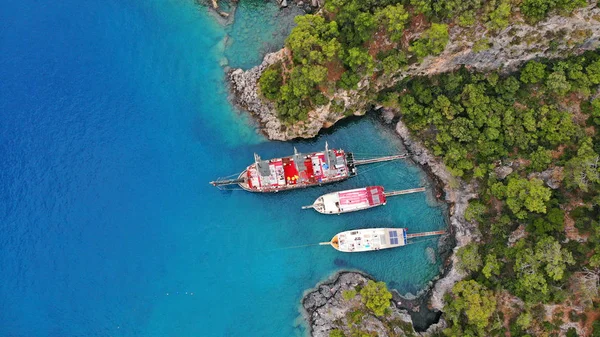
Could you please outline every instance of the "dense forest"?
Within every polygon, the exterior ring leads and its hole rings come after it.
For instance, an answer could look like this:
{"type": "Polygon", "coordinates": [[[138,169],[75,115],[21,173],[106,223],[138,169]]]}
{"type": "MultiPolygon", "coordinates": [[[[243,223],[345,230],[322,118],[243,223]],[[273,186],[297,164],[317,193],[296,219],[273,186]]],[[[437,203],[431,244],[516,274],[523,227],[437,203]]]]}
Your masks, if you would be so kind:
{"type": "MultiPolygon", "coordinates": [[[[459,249],[460,268],[469,273],[469,278],[456,284],[447,299],[444,316],[452,325],[443,333],[448,336],[506,336],[507,331],[513,336],[555,336],[564,322],[582,324],[591,330],[596,320],[594,336],[600,336],[600,299],[597,294],[600,283],[600,99],[600,52],[589,52],[579,56],[556,61],[541,60],[528,62],[518,73],[508,76],[500,76],[496,73],[474,73],[464,70],[429,78],[412,78],[379,95],[381,102],[400,111],[402,120],[436,155],[441,156],[453,175],[478,184],[480,198],[471,202],[465,216],[467,220],[477,222],[483,240],[459,249]],[[546,304],[556,304],[554,311],[549,313],[546,304]]],[[[568,336],[577,336],[573,328],[568,336]]]]}
{"type": "MultiPolygon", "coordinates": [[[[459,249],[460,268],[470,276],[455,285],[447,297],[443,316],[450,326],[442,332],[443,336],[556,336],[565,334],[571,337],[584,329],[591,335],[600,336],[600,129],[600,51],[595,51],[559,60],[532,60],[513,74],[477,73],[465,69],[437,76],[407,78],[380,92],[368,93],[373,102],[395,110],[406,125],[436,155],[441,157],[453,175],[477,186],[479,197],[470,203],[465,218],[478,225],[482,239],[459,249]]],[[[492,34],[500,32],[517,16],[533,24],[551,13],[567,13],[587,3],[583,0],[328,0],[320,13],[298,17],[296,27],[286,42],[290,59],[267,68],[260,80],[260,90],[265,99],[275,102],[281,119],[289,123],[305,120],[312,108],[329,103],[333,92],[339,89],[355,89],[363,78],[379,78],[391,75],[428,56],[441,53],[448,42],[448,25],[470,26],[483,25],[492,34]],[[417,34],[412,27],[418,21],[421,28],[417,34]]],[[[476,48],[486,49],[487,40],[476,42],[476,48]]]]}
{"type": "MultiPolygon", "coordinates": [[[[522,17],[529,23],[535,23],[551,13],[570,13],[573,9],[586,5],[586,0],[384,0],[327,0],[319,13],[300,16],[296,18],[297,25],[286,41],[286,46],[290,52],[286,61],[273,65],[264,72],[260,80],[260,89],[263,97],[276,103],[280,119],[288,124],[308,119],[308,111],[329,103],[334,92],[339,89],[356,89],[362,78],[378,78],[392,75],[412,64],[419,62],[427,56],[441,54],[449,40],[449,25],[468,27],[483,26],[492,37],[510,25],[511,20],[522,17]]],[[[474,46],[475,51],[482,51],[489,47],[487,39],[483,39],[474,46]]],[[[342,109],[340,102],[333,102],[333,110],[342,109]]]]}

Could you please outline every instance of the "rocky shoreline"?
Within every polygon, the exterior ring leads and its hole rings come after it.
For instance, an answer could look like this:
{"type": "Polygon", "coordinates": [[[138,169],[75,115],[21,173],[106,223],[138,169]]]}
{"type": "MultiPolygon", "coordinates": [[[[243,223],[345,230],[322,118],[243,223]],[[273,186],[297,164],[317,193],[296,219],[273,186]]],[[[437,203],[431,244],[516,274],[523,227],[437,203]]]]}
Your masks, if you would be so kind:
{"type": "MultiPolygon", "coordinates": [[[[477,197],[475,185],[466,183],[452,176],[443,163],[437,158],[431,155],[427,149],[419,142],[414,140],[405,124],[401,120],[396,123],[395,130],[410,153],[413,161],[422,167],[442,192],[442,197],[449,206],[449,235],[443,237],[440,246],[449,249],[445,254],[441,248],[444,262],[444,268],[438,279],[432,280],[429,287],[415,296],[404,296],[393,290],[393,308],[401,314],[405,322],[410,322],[415,329],[425,336],[445,327],[443,319],[438,322],[430,318],[437,313],[441,313],[444,305],[443,297],[451,289],[454,284],[463,279],[466,275],[457,268],[456,250],[479,238],[477,227],[473,224],[465,220],[464,215],[469,200],[477,197]]],[[[348,304],[336,298],[336,294],[353,284],[359,279],[372,279],[371,277],[359,272],[342,271],[333,276],[305,294],[302,301],[303,312],[313,336],[328,336],[322,332],[332,328],[335,320],[340,318],[342,314],[348,311],[348,304]],[[326,291],[327,289],[335,289],[330,296],[326,291]],[[327,308],[326,315],[323,308],[327,308]]]]}
{"type": "MultiPolygon", "coordinates": [[[[303,121],[290,125],[285,124],[280,121],[276,108],[274,104],[261,97],[258,86],[258,82],[264,70],[271,65],[285,60],[290,57],[288,49],[284,48],[276,52],[267,54],[264,58],[261,64],[246,71],[239,69],[230,70],[227,75],[233,96],[233,102],[240,108],[249,112],[255,117],[259,124],[259,130],[271,140],[285,141],[297,138],[312,138],[318,134],[322,129],[327,128],[333,125],[338,121],[347,116],[345,115],[337,115],[330,112],[331,103],[320,107],[310,112],[307,121],[303,121]]],[[[357,110],[353,115],[364,115],[367,110],[357,110]]]]}
{"type": "MultiPolygon", "coordinates": [[[[473,183],[468,184],[452,175],[447,169],[442,161],[434,156],[419,142],[414,140],[405,124],[400,119],[396,126],[396,132],[402,140],[409,151],[413,160],[434,177],[442,186],[444,193],[444,200],[449,206],[449,231],[453,236],[456,242],[454,252],[473,241],[479,239],[480,234],[476,225],[468,221],[464,218],[465,212],[468,206],[469,200],[477,197],[477,186],[473,183]]],[[[433,309],[441,311],[444,305],[443,298],[446,292],[450,291],[454,284],[463,279],[466,275],[457,268],[457,258],[456,254],[452,254],[449,263],[449,268],[446,268],[442,278],[436,281],[432,288],[430,304],[433,309]]]]}

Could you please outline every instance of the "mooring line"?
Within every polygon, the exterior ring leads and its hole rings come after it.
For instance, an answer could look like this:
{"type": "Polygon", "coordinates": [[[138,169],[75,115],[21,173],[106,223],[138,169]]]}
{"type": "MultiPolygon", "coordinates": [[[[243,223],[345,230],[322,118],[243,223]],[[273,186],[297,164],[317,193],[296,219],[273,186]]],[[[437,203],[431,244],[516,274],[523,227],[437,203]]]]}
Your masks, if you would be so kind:
{"type": "Polygon", "coordinates": [[[291,249],[302,248],[307,247],[316,246],[320,245],[320,243],[316,243],[314,244],[310,244],[294,246],[278,248],[270,250],[268,250],[268,252],[272,252],[275,251],[291,249]]]}

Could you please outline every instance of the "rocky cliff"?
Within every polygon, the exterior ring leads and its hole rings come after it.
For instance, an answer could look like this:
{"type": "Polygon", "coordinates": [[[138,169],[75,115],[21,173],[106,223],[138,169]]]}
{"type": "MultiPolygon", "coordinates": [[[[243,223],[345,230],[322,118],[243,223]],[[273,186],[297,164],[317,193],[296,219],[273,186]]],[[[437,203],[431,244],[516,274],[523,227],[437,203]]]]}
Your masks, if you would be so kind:
{"type": "Polygon", "coordinates": [[[229,76],[236,103],[254,115],[259,122],[261,131],[271,140],[287,140],[295,138],[310,138],[315,136],[320,129],[328,127],[346,116],[363,114],[374,104],[369,99],[368,93],[377,92],[394,84],[399,80],[408,76],[427,76],[454,70],[462,66],[479,71],[496,70],[509,72],[530,59],[563,57],[598,48],[600,44],[600,8],[596,8],[596,1],[591,1],[590,6],[574,11],[569,17],[552,16],[533,26],[516,17],[511,25],[502,31],[494,34],[481,25],[465,28],[454,25],[449,28],[450,39],[445,49],[440,55],[428,57],[391,76],[376,78],[365,78],[358,84],[358,90],[345,90],[339,89],[329,97],[332,102],[310,112],[308,120],[290,125],[286,125],[278,120],[275,106],[262,97],[259,92],[257,82],[265,68],[287,57],[285,48],[278,52],[266,55],[262,64],[247,71],[239,69],[230,72],[229,76]],[[475,43],[487,40],[487,49],[474,48],[475,43]]]}

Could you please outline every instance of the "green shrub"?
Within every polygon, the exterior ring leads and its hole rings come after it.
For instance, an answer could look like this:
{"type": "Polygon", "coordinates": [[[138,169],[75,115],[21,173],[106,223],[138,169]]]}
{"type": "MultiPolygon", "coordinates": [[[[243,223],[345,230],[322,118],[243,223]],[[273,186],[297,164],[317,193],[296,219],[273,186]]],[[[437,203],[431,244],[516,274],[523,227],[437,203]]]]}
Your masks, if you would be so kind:
{"type": "Polygon", "coordinates": [[[280,94],[280,88],[283,81],[281,73],[281,65],[278,63],[268,67],[262,74],[259,80],[259,85],[261,93],[267,98],[271,100],[275,100],[279,98],[280,94]]]}
{"type": "Polygon", "coordinates": [[[353,289],[348,289],[350,290],[344,290],[342,293],[342,297],[346,300],[350,300],[354,298],[357,294],[357,291],[353,289]]]}
{"type": "Polygon", "coordinates": [[[479,246],[475,243],[472,243],[460,248],[457,253],[459,260],[459,267],[463,270],[468,272],[473,271],[477,271],[482,265],[482,259],[479,253],[479,246]]]}
{"type": "Polygon", "coordinates": [[[359,291],[366,306],[366,307],[373,311],[374,314],[378,316],[383,316],[385,313],[387,308],[389,308],[392,295],[388,290],[386,284],[383,282],[376,282],[369,280],[366,286],[359,291]]]}
{"type": "Polygon", "coordinates": [[[338,329],[334,329],[329,332],[329,337],[345,337],[345,335],[342,331],[338,329]]]}
{"type": "Polygon", "coordinates": [[[409,50],[417,55],[417,57],[422,58],[429,55],[437,55],[441,53],[444,49],[449,39],[448,26],[444,24],[439,24],[433,23],[431,27],[426,31],[422,35],[418,40],[414,41],[412,45],[409,50]]]}

